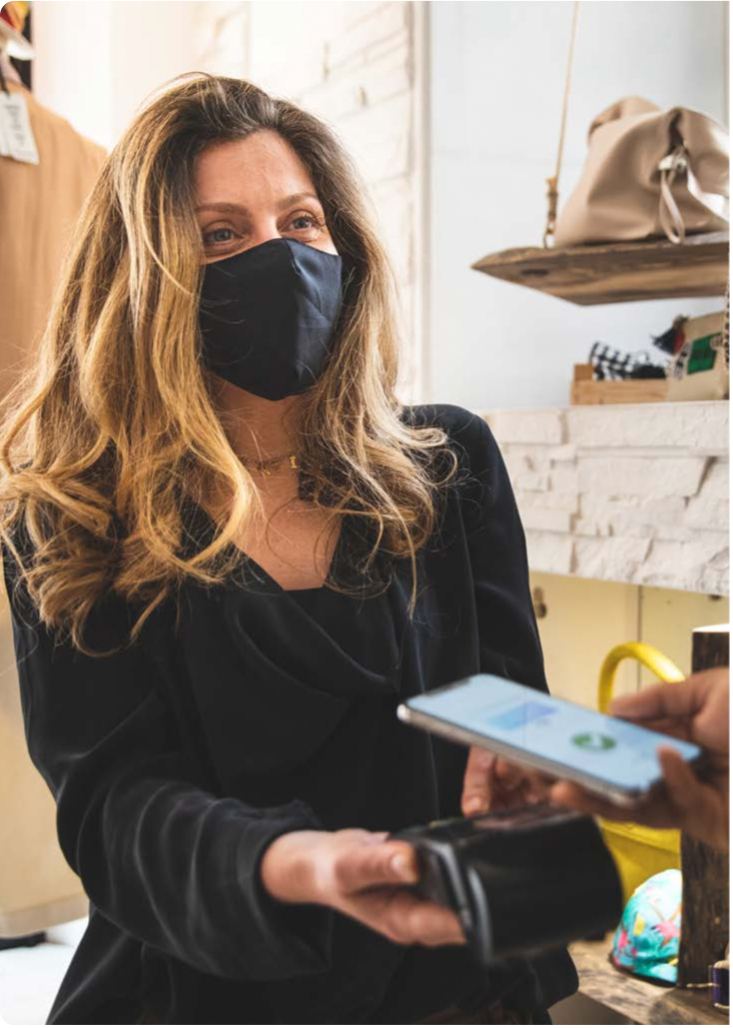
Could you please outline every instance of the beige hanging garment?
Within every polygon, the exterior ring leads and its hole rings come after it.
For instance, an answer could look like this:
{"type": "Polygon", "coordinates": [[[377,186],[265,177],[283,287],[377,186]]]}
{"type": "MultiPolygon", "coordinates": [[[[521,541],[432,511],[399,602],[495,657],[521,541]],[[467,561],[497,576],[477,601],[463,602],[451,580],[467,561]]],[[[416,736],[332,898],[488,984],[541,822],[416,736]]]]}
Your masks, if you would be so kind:
{"type": "Polygon", "coordinates": [[[8,80],[10,93],[22,93],[28,106],[29,118],[39,153],[39,165],[18,161],[10,157],[0,157],[0,365],[0,395],[4,395],[23,364],[37,344],[45,326],[65,247],[76,219],[106,155],[104,149],[76,132],[67,120],[43,107],[22,84],[8,80]]]}
{"type": "MultiPolygon", "coordinates": [[[[24,86],[9,79],[8,90],[24,94],[39,156],[38,165],[0,155],[0,393],[5,394],[21,368],[32,356],[48,318],[52,297],[58,282],[63,253],[77,217],[105,157],[105,150],[77,133],[67,121],[41,106],[24,86]]],[[[0,910],[0,936],[24,935],[88,914],[88,903],[78,879],[68,866],[57,842],[54,804],[50,791],[28,756],[22,720],[10,618],[5,590],[0,588],[0,910]]]]}

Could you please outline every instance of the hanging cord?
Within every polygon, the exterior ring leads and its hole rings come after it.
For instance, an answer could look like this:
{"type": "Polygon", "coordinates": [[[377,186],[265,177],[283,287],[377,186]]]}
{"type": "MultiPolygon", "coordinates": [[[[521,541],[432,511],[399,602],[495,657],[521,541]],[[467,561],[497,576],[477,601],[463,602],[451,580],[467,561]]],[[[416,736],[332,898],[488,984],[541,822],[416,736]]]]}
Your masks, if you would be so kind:
{"type": "Polygon", "coordinates": [[[726,124],[730,129],[731,123],[731,76],[730,53],[731,31],[731,6],[728,0],[725,0],[723,7],[723,108],[726,124]]]}
{"type": "Polygon", "coordinates": [[[547,249],[550,244],[550,239],[554,234],[556,224],[559,193],[559,182],[565,138],[573,62],[579,12],[580,0],[575,0],[573,10],[570,45],[568,56],[559,142],[555,174],[547,179],[547,187],[548,211],[545,232],[543,238],[543,244],[547,249]]]}

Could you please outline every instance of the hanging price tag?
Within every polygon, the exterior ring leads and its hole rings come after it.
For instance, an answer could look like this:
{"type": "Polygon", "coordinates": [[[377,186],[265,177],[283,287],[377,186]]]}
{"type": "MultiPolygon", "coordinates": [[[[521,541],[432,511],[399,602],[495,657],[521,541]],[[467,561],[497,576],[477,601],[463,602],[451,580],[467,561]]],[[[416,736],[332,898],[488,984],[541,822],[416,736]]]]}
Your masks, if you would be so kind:
{"type": "MultiPolygon", "coordinates": [[[[5,119],[4,115],[0,115],[0,156],[9,157],[11,156],[9,141],[6,137],[5,119]]],[[[0,94],[4,98],[6,94],[0,94]]]]}
{"type": "Polygon", "coordinates": [[[30,123],[25,97],[20,93],[14,92],[8,95],[0,90],[0,154],[7,156],[26,163],[39,164],[39,157],[37,148],[30,123]]]}
{"type": "Polygon", "coordinates": [[[11,157],[10,148],[5,138],[4,119],[0,118],[0,156],[5,157],[11,157]]]}

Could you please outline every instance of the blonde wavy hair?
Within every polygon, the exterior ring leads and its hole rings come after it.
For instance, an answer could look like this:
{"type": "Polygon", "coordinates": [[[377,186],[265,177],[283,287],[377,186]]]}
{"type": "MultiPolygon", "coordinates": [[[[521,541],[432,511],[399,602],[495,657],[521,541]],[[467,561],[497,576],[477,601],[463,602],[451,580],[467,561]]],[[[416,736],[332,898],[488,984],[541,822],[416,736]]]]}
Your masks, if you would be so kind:
{"type": "Polygon", "coordinates": [[[436,528],[440,487],[456,476],[457,460],[442,429],[407,424],[395,395],[398,347],[394,279],[364,199],[364,187],[333,131],[312,115],[244,80],[195,73],[177,79],[144,107],[107,158],[77,224],[36,362],[7,397],[0,435],[0,534],[21,567],[20,576],[43,623],[68,632],[78,650],[91,654],[83,639],[84,624],[95,603],[110,591],[141,607],[129,638],[134,642],[152,611],[188,579],[209,587],[220,583],[246,558],[233,542],[242,526],[261,515],[254,481],[233,450],[214,406],[211,382],[200,361],[199,296],[204,268],[192,181],[194,157],[210,144],[244,138],[264,128],[275,131],[292,146],[311,176],[347,275],[334,355],[320,381],[302,397],[302,464],[308,471],[311,502],[359,521],[370,541],[359,569],[368,576],[379,553],[413,562],[412,614],[417,594],[416,554],[436,528]],[[231,499],[227,517],[210,540],[193,554],[182,551],[188,534],[182,508],[187,497],[196,503],[222,489],[231,499]],[[15,546],[18,524],[32,545],[31,559],[15,546]]]}

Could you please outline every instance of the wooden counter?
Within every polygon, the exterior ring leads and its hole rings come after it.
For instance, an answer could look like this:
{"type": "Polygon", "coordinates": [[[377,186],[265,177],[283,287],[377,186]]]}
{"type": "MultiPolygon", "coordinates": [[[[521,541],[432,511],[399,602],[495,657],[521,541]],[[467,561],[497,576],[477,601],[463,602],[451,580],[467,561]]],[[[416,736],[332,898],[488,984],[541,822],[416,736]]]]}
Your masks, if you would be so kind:
{"type": "Polygon", "coordinates": [[[713,1007],[709,1000],[709,989],[684,990],[662,985],[656,985],[617,970],[608,959],[613,937],[610,933],[605,939],[599,942],[584,942],[571,945],[570,950],[579,974],[581,993],[637,1024],[646,1025],[728,1025],[729,1015],[713,1007]]]}

